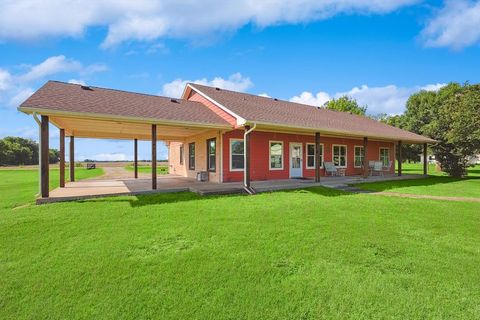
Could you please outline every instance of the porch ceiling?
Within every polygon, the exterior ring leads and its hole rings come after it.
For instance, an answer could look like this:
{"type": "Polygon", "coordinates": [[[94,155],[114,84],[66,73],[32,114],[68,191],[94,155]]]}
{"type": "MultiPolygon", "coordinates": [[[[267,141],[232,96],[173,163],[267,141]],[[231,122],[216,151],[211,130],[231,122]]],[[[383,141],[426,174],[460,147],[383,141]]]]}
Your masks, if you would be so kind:
{"type": "MultiPolygon", "coordinates": [[[[104,120],[72,117],[50,116],[49,121],[59,128],[65,129],[65,135],[83,138],[116,139],[128,139],[151,140],[151,131],[152,125],[149,123],[122,121],[123,120],[104,120]]],[[[190,136],[200,134],[212,130],[211,128],[197,127],[182,125],[177,125],[157,124],[157,139],[165,141],[181,141],[190,136]]]]}

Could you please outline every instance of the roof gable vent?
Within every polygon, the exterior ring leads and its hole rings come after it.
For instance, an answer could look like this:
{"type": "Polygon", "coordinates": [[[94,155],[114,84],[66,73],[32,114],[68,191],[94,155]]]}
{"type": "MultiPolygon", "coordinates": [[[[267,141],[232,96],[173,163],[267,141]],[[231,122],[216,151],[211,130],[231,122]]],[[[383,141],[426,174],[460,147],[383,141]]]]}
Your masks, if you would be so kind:
{"type": "Polygon", "coordinates": [[[177,99],[176,99],[173,98],[169,100],[173,103],[179,103],[177,99]]]}
{"type": "Polygon", "coordinates": [[[90,87],[85,85],[81,85],[81,89],[89,91],[93,91],[94,90],[90,87]]]}
{"type": "Polygon", "coordinates": [[[272,99],[275,101],[278,101],[278,99],[276,98],[272,99]]]}
{"type": "Polygon", "coordinates": [[[221,89],[217,87],[216,86],[215,90],[220,91],[221,89]]]}

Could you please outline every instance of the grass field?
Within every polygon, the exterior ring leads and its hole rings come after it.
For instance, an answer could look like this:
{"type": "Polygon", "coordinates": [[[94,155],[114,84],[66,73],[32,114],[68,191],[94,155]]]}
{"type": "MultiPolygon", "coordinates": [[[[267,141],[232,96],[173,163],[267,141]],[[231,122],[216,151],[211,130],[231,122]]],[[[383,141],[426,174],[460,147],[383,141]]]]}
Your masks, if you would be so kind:
{"type": "MultiPolygon", "coordinates": [[[[9,209],[1,203],[0,217],[0,319],[60,318],[75,319],[133,318],[190,319],[313,319],[331,318],[372,319],[453,318],[480,319],[480,204],[397,198],[346,193],[322,188],[244,196],[203,197],[190,193],[110,198],[9,209]]],[[[18,179],[5,179],[5,173],[1,171],[2,191],[8,190],[9,203],[28,202],[36,190],[36,172],[27,171],[18,179]]]]}
{"type": "MultiPolygon", "coordinates": [[[[368,183],[357,185],[360,188],[373,191],[389,191],[410,194],[417,194],[439,196],[462,197],[469,197],[480,198],[480,165],[468,169],[469,173],[467,177],[462,179],[447,177],[445,173],[437,172],[431,167],[428,172],[433,175],[425,179],[420,179],[412,181],[405,180],[401,181],[390,181],[374,183],[368,183]]],[[[423,173],[421,164],[405,164],[405,173],[423,173]]]]}
{"type": "MultiPolygon", "coordinates": [[[[153,167],[146,165],[142,165],[144,166],[138,166],[138,172],[141,173],[151,173],[151,168],[153,167]]],[[[168,166],[157,166],[157,174],[168,174],[168,166]]],[[[132,165],[128,165],[124,167],[130,171],[134,171],[134,166],[132,165]]]]}

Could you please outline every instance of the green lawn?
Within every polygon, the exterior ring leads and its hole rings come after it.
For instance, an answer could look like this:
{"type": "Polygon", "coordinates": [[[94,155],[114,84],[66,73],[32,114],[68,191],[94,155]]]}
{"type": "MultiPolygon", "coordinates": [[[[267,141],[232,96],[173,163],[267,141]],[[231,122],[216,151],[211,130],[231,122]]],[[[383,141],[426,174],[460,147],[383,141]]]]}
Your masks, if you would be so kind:
{"type": "MultiPolygon", "coordinates": [[[[39,190],[38,179],[38,169],[2,169],[0,172],[0,210],[4,208],[11,208],[22,205],[34,203],[35,197],[39,190]]],[[[75,168],[75,176],[77,180],[98,176],[103,173],[103,169],[95,169],[87,170],[84,168],[75,168]]],[[[58,168],[51,168],[49,177],[50,183],[50,190],[59,187],[59,172],[58,168]]],[[[65,177],[69,182],[69,170],[67,169],[65,173],[65,177]]]]}
{"type": "MultiPolygon", "coordinates": [[[[151,173],[151,168],[153,167],[146,165],[142,166],[138,166],[138,172],[141,173],[151,173]]],[[[157,174],[168,174],[168,166],[157,166],[157,174]]],[[[127,165],[125,168],[130,171],[134,171],[134,166],[132,165],[127,165]]]]}
{"type": "MultiPolygon", "coordinates": [[[[479,319],[480,312],[480,204],[350,194],[323,188],[245,196],[202,197],[189,193],[110,198],[9,209],[2,205],[0,214],[0,319],[62,318],[67,319],[148,319],[312,319],[331,318],[372,319],[450,318],[479,319]]],[[[9,203],[21,203],[25,193],[36,191],[35,172],[31,172],[30,185],[8,194],[9,203]]],[[[10,180],[2,189],[16,189],[20,180],[10,180]]],[[[0,170],[0,182],[6,174],[0,170]]]]}
{"type": "MultiPolygon", "coordinates": [[[[432,175],[425,179],[396,181],[392,181],[360,184],[355,185],[363,189],[374,191],[387,191],[411,194],[416,194],[440,196],[463,197],[475,197],[480,198],[480,164],[469,169],[469,173],[467,177],[461,179],[448,177],[443,173],[432,170],[428,172],[432,175]]],[[[421,164],[405,164],[406,173],[423,173],[421,164]]]]}

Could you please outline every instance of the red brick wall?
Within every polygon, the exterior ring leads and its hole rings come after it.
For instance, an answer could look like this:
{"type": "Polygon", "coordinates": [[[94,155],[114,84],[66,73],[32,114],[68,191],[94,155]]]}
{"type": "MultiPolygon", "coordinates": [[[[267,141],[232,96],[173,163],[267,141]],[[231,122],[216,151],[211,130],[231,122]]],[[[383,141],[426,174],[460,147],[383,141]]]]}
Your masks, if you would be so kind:
{"type": "Polygon", "coordinates": [[[236,118],[231,115],[223,110],[213,103],[196,92],[192,90],[192,92],[188,98],[188,100],[199,102],[203,104],[233,126],[237,126],[236,118]]]}
{"type": "MultiPolygon", "coordinates": [[[[302,143],[303,148],[303,177],[315,177],[315,169],[306,169],[306,163],[307,159],[306,152],[306,143],[314,143],[314,136],[255,131],[251,135],[251,180],[260,180],[288,179],[290,166],[289,159],[289,142],[295,142],[302,143]],[[269,140],[278,141],[283,141],[284,154],[284,166],[283,170],[269,170],[269,140]]],[[[324,161],[328,162],[332,161],[333,144],[347,145],[347,164],[346,175],[362,175],[362,168],[354,168],[354,145],[363,146],[363,139],[332,138],[328,137],[321,137],[321,142],[324,146],[324,161]]],[[[234,130],[223,134],[223,182],[242,181],[243,177],[243,171],[230,171],[230,138],[234,138],[243,139],[244,130],[234,130]]],[[[394,142],[389,142],[369,141],[367,151],[367,160],[379,160],[380,154],[379,147],[386,147],[390,149],[389,153],[391,161],[394,161],[394,142]]],[[[321,175],[324,176],[324,169],[321,169],[321,175]]],[[[394,166],[392,166],[391,173],[394,173],[394,166]]]]}

